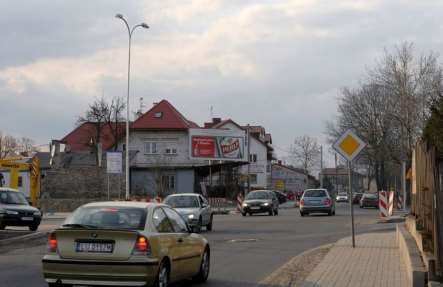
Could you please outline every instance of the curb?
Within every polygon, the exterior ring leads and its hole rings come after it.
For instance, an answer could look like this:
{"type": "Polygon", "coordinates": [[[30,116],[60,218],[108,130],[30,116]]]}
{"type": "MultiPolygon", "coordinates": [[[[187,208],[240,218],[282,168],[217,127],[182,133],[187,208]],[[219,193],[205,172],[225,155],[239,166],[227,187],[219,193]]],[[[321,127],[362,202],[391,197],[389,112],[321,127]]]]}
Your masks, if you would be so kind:
{"type": "Polygon", "coordinates": [[[289,265],[296,261],[300,261],[303,257],[307,257],[313,253],[321,249],[331,248],[337,243],[335,242],[333,243],[325,244],[305,251],[288,260],[288,261],[279,267],[275,270],[269,275],[265,278],[259,282],[257,286],[286,286],[290,286],[292,282],[292,278],[290,278],[289,282],[279,283],[275,282],[274,278],[284,278],[285,276],[286,271],[285,271],[289,265]]]}
{"type": "Polygon", "coordinates": [[[28,234],[5,239],[1,240],[0,241],[0,247],[8,244],[17,242],[18,241],[25,241],[29,240],[38,239],[46,237],[48,233],[46,232],[36,232],[34,233],[28,234]]]}

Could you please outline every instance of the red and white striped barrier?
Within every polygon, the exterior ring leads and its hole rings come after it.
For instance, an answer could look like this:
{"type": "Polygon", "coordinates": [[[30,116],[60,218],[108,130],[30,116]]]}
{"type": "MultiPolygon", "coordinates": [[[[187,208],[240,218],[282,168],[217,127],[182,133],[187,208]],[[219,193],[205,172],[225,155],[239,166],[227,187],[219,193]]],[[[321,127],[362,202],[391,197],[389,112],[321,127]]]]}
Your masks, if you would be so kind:
{"type": "Polygon", "coordinates": [[[388,217],[392,216],[393,212],[394,200],[394,192],[392,191],[388,192],[384,191],[380,191],[379,194],[379,204],[380,216],[383,217],[388,217]]]}
{"type": "Polygon", "coordinates": [[[387,200],[386,191],[380,191],[379,194],[379,204],[380,216],[383,217],[388,217],[388,211],[387,200]]]}
{"type": "Polygon", "coordinates": [[[398,195],[397,202],[397,209],[399,209],[399,210],[403,208],[403,199],[401,195],[398,195]]]}
{"type": "Polygon", "coordinates": [[[241,212],[242,209],[243,197],[241,193],[240,192],[237,196],[236,201],[237,199],[237,211],[240,212],[241,212]]]}
{"type": "Polygon", "coordinates": [[[389,194],[389,200],[388,204],[389,206],[388,210],[389,216],[392,216],[393,215],[394,201],[394,191],[390,191],[389,194]]]}

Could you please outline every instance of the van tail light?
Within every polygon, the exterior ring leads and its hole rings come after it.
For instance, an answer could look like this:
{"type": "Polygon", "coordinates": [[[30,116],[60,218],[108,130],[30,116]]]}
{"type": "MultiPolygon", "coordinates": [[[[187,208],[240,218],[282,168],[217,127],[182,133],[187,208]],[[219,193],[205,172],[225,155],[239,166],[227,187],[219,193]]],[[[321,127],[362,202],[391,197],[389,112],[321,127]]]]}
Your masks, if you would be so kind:
{"type": "Polygon", "coordinates": [[[146,255],[150,254],[150,245],[148,240],[145,236],[141,235],[138,235],[136,240],[132,254],[135,255],[146,255]]]}
{"type": "Polygon", "coordinates": [[[300,201],[300,205],[304,205],[304,199],[301,199],[300,201]]]}
{"type": "Polygon", "coordinates": [[[331,199],[328,198],[324,200],[324,204],[327,206],[330,206],[331,204],[331,199]]]}
{"type": "Polygon", "coordinates": [[[57,243],[56,234],[53,232],[48,235],[48,243],[47,241],[48,252],[57,252],[57,243]]]}

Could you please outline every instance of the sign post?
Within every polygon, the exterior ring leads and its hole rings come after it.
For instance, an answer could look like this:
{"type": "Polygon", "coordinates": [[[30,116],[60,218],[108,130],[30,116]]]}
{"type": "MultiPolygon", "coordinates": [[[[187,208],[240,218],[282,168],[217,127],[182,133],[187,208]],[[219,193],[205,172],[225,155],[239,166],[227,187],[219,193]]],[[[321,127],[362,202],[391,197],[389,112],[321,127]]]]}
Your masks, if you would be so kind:
{"type": "MultiPolygon", "coordinates": [[[[122,174],[122,153],[120,152],[107,152],[106,165],[107,163],[107,173],[108,189],[107,194],[108,192],[108,201],[110,198],[110,189],[109,178],[109,174],[122,174]]],[[[120,198],[120,189],[121,187],[119,183],[119,185],[119,200],[120,198]]],[[[119,182],[120,184],[120,179],[119,182]]]]}
{"type": "Polygon", "coordinates": [[[349,130],[341,136],[333,146],[334,149],[339,153],[347,160],[348,166],[349,188],[349,195],[350,211],[351,221],[352,243],[352,247],[355,248],[355,237],[354,218],[353,201],[352,178],[352,162],[364,148],[366,145],[357,135],[350,130],[349,130]]]}

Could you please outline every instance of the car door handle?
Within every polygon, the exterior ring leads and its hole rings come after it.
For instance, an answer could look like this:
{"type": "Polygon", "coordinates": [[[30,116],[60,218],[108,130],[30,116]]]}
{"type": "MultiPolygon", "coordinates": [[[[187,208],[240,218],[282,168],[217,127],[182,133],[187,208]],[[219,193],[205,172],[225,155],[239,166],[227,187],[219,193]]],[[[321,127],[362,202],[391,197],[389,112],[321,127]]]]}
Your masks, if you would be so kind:
{"type": "Polygon", "coordinates": [[[177,241],[179,243],[183,243],[183,238],[178,238],[177,241]]]}

